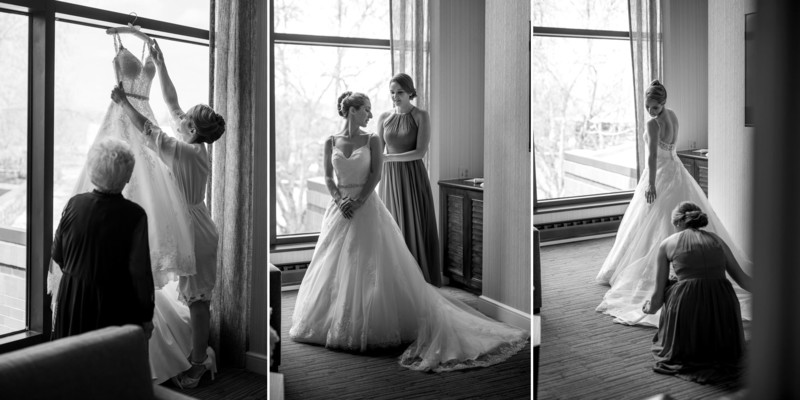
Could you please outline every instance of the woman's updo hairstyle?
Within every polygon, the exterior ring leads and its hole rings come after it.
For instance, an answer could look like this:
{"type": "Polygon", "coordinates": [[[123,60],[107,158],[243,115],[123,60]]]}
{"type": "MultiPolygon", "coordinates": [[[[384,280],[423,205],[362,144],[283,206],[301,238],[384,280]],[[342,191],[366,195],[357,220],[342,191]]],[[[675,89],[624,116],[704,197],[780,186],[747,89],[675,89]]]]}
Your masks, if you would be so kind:
{"type": "Polygon", "coordinates": [[[656,101],[660,104],[664,104],[667,99],[667,92],[664,86],[660,82],[659,80],[653,80],[650,85],[647,89],[645,93],[646,99],[652,99],[656,101]]]}
{"type": "Polygon", "coordinates": [[[347,118],[349,111],[350,107],[360,108],[364,106],[369,99],[365,94],[357,92],[346,91],[339,96],[337,103],[337,110],[339,115],[343,118],[347,118]]]}
{"type": "Polygon", "coordinates": [[[397,83],[401,88],[409,94],[409,99],[413,99],[417,97],[417,93],[414,84],[413,79],[407,74],[403,73],[399,73],[394,75],[390,81],[390,85],[393,82],[397,83]]]}
{"type": "Polygon", "coordinates": [[[708,225],[708,219],[707,214],[703,212],[697,205],[691,202],[685,201],[678,205],[673,212],[672,219],[673,225],[677,226],[681,221],[687,227],[696,229],[704,227],[708,225]]]}
{"type": "Polygon", "coordinates": [[[226,127],[226,123],[223,117],[207,105],[199,104],[187,110],[186,116],[190,118],[194,124],[201,139],[200,141],[206,143],[213,143],[220,138],[225,131],[226,127]]]}

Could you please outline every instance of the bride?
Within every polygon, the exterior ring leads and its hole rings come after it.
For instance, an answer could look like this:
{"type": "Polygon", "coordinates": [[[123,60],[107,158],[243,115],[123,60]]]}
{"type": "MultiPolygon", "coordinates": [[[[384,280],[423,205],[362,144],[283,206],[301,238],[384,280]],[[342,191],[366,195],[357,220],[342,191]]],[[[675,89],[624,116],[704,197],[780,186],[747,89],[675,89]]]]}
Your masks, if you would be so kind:
{"type": "Polygon", "coordinates": [[[381,175],[382,153],[379,137],[360,130],[372,117],[370,100],[365,94],[346,92],[338,100],[338,113],[347,121],[344,130],[326,141],[324,153],[326,184],[333,198],[324,216],[321,232],[311,263],[299,289],[289,334],[294,341],[320,344],[332,348],[363,352],[372,349],[410,344],[400,358],[400,365],[414,370],[439,372],[492,365],[507,359],[526,345],[529,333],[490,319],[460,301],[445,297],[434,287],[427,284],[396,223],[374,191],[381,175]]]}
{"type": "MultiPolygon", "coordinates": [[[[148,223],[148,240],[155,287],[155,307],[153,319],[154,330],[149,341],[149,353],[152,377],[155,383],[161,383],[193,367],[187,357],[193,348],[190,309],[180,300],[177,278],[196,274],[194,229],[190,214],[185,206],[186,200],[177,183],[173,173],[146,144],[144,137],[125,115],[122,107],[112,101],[101,123],[95,142],[111,137],[120,139],[130,144],[136,163],[131,179],[123,192],[124,196],[142,206],[146,211],[148,223]]],[[[155,120],[149,101],[150,88],[157,69],[156,62],[151,55],[140,60],[124,46],[118,34],[113,35],[116,53],[113,59],[113,67],[117,80],[125,89],[129,101],[134,108],[151,120],[155,120]]],[[[47,288],[53,295],[53,315],[59,305],[55,302],[61,275],[60,268],[51,267],[47,288]]],[[[85,165],[73,190],[73,194],[86,192],[93,189],[85,165]]],[[[135,32],[137,36],[148,42],[150,38],[140,32],[135,32]]]]}
{"type": "MultiPolygon", "coordinates": [[[[674,233],[674,227],[662,215],[667,215],[682,202],[689,201],[696,204],[708,214],[707,230],[716,233],[724,242],[729,243],[735,257],[745,272],[752,275],[750,262],[741,250],[737,248],[712,208],[704,192],[685,168],[675,152],[679,125],[676,114],[665,106],[667,95],[666,89],[658,80],[654,80],[646,92],[646,109],[652,118],[648,121],[646,132],[643,136],[647,150],[647,165],[635,190],[634,195],[623,217],[613,246],[596,278],[598,282],[611,286],[597,310],[615,317],[615,322],[632,325],[638,324],[657,327],[661,312],[649,315],[642,312],[642,306],[655,290],[656,262],[659,244],[674,233]]],[[[732,281],[741,305],[743,318],[749,320],[751,316],[750,294],[732,281]]]]}

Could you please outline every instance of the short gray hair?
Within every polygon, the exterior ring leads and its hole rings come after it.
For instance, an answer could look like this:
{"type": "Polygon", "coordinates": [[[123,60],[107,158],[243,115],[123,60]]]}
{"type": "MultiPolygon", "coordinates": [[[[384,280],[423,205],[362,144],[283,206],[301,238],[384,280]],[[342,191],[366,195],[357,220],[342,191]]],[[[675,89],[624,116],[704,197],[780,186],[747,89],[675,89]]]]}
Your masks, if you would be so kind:
{"type": "Polygon", "coordinates": [[[88,154],[88,171],[91,182],[96,186],[99,191],[110,193],[121,193],[123,189],[130,179],[135,165],[135,159],[130,147],[127,143],[121,140],[112,138],[108,138],[100,141],[93,145],[88,154]]]}

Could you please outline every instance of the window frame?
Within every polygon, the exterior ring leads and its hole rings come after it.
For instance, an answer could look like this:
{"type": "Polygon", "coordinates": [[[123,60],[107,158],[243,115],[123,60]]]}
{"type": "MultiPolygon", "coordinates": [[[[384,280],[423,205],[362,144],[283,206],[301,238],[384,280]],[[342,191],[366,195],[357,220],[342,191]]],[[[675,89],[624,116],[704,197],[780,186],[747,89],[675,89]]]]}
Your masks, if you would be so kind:
{"type": "MultiPolygon", "coordinates": [[[[0,335],[0,354],[49,341],[52,328],[51,296],[46,291],[47,272],[51,256],[52,235],[54,223],[52,215],[53,199],[54,137],[55,35],[56,21],[101,28],[124,25],[131,21],[131,15],[54,0],[0,0],[0,12],[24,15],[28,17],[28,123],[27,174],[26,285],[26,330],[0,335]]],[[[147,30],[149,36],[209,47],[209,66],[213,70],[214,57],[212,36],[214,21],[215,0],[209,0],[211,20],[208,30],[140,17],[135,20],[136,24],[147,30]]],[[[213,102],[213,73],[209,73],[209,105],[213,102]]]]}
{"type": "MultiPolygon", "coordinates": [[[[537,198],[535,150],[533,156],[532,192],[533,196],[533,214],[541,214],[608,206],[628,204],[633,196],[634,190],[627,190],[608,193],[580,196],[575,196],[541,200],[537,198]]],[[[534,36],[547,37],[592,39],[611,40],[625,40],[630,42],[630,31],[568,28],[563,28],[548,26],[532,26],[531,33],[531,41],[534,36]]],[[[639,163],[639,136],[635,135],[636,144],[637,174],[637,182],[641,177],[641,169],[639,163]]],[[[535,136],[531,134],[534,148],[536,143],[535,136]]]]}
{"type": "Polygon", "coordinates": [[[269,94],[270,98],[269,115],[269,148],[268,152],[269,164],[269,175],[268,180],[269,194],[269,245],[272,252],[284,249],[298,250],[308,248],[313,248],[319,238],[319,232],[313,233],[286,234],[282,235],[277,234],[276,183],[276,175],[275,138],[277,134],[275,124],[275,96],[274,92],[275,80],[274,48],[276,44],[286,44],[291,45],[339,47],[365,49],[383,49],[391,51],[391,39],[358,38],[338,36],[331,36],[279,33],[274,32],[274,0],[269,0],[269,13],[270,17],[269,26],[269,84],[272,89],[269,94]]]}

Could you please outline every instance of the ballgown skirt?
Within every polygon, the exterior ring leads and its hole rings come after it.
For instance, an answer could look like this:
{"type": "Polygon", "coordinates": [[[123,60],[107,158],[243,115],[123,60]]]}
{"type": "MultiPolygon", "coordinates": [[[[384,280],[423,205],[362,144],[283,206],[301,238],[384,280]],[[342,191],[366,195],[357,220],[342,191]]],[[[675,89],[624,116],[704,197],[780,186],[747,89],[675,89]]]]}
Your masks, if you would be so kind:
{"type": "Polygon", "coordinates": [[[404,344],[411,344],[400,357],[400,364],[408,369],[438,372],[491,365],[506,360],[525,346],[529,336],[527,332],[490,319],[462,302],[442,295],[436,288],[426,283],[416,262],[406,247],[401,232],[378,196],[372,194],[351,219],[345,219],[332,201],[326,212],[320,236],[310,265],[300,287],[289,334],[294,341],[318,344],[331,348],[362,352],[372,349],[394,347],[404,344]]]}
{"type": "MultiPolygon", "coordinates": [[[[660,243],[676,231],[671,221],[672,210],[683,201],[690,201],[696,204],[707,214],[709,223],[705,230],[715,232],[730,248],[742,269],[750,275],[752,263],[735,244],[717,216],[702,189],[684,167],[674,150],[659,149],[656,177],[657,199],[649,205],[644,197],[648,186],[649,169],[645,168],[622,220],[613,246],[596,278],[598,282],[612,285],[596,310],[615,317],[614,322],[631,325],[643,325],[657,327],[661,311],[653,315],[643,314],[642,307],[654,292],[656,271],[656,257],[660,243]]],[[[751,319],[751,295],[732,281],[733,286],[741,305],[741,316],[747,320],[751,319]]]]}
{"type": "Polygon", "coordinates": [[[432,193],[428,176],[422,159],[408,162],[392,162],[384,163],[381,182],[379,186],[379,195],[389,212],[394,218],[401,231],[407,246],[419,265],[426,281],[438,287],[442,286],[442,269],[439,258],[439,242],[432,193]]]}

